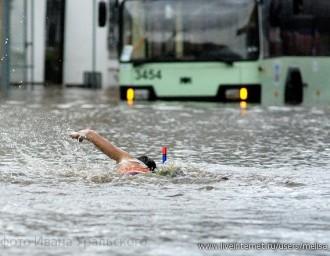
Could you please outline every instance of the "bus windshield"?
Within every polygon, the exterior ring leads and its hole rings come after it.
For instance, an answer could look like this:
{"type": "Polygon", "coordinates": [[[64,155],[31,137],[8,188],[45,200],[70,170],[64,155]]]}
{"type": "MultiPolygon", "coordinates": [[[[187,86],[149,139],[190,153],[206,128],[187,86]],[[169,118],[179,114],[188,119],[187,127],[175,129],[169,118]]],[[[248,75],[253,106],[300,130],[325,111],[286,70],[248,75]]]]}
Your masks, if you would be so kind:
{"type": "Polygon", "coordinates": [[[121,61],[125,62],[134,61],[206,61],[210,60],[229,61],[248,60],[257,59],[259,55],[258,12],[257,4],[255,0],[159,0],[142,1],[136,0],[128,0],[123,3],[122,14],[123,22],[121,32],[121,61]]]}

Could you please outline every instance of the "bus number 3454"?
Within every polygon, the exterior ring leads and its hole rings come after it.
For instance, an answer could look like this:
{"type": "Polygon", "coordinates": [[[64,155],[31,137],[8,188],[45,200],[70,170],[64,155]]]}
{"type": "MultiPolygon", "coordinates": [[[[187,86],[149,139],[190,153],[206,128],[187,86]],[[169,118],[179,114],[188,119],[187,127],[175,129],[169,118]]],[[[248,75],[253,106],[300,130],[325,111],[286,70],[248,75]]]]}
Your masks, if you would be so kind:
{"type": "Polygon", "coordinates": [[[151,80],[162,79],[162,74],[161,70],[148,69],[142,70],[144,69],[137,69],[135,79],[138,80],[151,80]]]}

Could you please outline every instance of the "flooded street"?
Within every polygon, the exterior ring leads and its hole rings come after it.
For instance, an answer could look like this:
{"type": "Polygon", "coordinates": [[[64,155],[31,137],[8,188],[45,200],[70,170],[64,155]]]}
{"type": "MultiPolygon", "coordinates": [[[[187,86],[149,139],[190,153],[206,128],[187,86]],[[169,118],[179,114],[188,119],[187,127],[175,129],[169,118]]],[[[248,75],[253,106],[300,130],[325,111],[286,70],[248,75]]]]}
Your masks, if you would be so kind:
{"type": "MultiPolygon", "coordinates": [[[[2,254],[21,255],[26,251],[30,255],[146,255],[155,256],[180,255],[184,256],[207,255],[255,255],[257,251],[204,251],[197,247],[197,243],[242,242],[324,243],[330,245],[330,145],[330,107],[272,107],[252,106],[244,113],[235,105],[224,105],[213,103],[171,102],[141,102],[131,106],[119,101],[104,91],[40,89],[36,88],[33,92],[15,88],[8,99],[0,99],[0,210],[1,250],[2,254]],[[155,159],[162,174],[122,176],[115,172],[115,163],[97,150],[88,142],[79,143],[68,138],[68,133],[87,127],[92,128],[135,156],[146,154],[155,159]],[[168,146],[168,164],[163,167],[161,163],[161,146],[168,146]]],[[[259,251],[257,255],[325,255],[326,251],[259,251]]]]}

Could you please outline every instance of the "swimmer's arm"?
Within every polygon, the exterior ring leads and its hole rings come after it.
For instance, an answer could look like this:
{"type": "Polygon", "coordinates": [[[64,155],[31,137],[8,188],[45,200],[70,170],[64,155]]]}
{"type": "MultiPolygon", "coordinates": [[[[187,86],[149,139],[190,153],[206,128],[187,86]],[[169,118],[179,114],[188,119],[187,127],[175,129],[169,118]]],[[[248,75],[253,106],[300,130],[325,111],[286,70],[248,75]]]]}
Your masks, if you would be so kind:
{"type": "Polygon", "coordinates": [[[127,152],[119,148],[114,145],[108,140],[93,130],[86,129],[88,130],[84,130],[77,132],[71,133],[70,136],[71,138],[80,140],[81,139],[86,139],[91,142],[99,149],[105,154],[118,163],[122,161],[124,159],[132,159],[133,157],[127,152]]]}

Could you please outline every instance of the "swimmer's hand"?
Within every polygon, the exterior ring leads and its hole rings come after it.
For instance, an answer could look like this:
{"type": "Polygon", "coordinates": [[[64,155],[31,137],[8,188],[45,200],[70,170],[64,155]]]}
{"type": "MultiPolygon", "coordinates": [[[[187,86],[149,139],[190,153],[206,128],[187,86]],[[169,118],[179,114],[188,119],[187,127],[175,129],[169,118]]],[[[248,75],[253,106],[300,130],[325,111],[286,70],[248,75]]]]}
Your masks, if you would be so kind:
{"type": "Polygon", "coordinates": [[[80,142],[83,142],[83,140],[88,139],[88,135],[90,134],[91,130],[89,129],[83,129],[85,130],[81,130],[77,132],[72,132],[70,135],[70,136],[72,139],[76,139],[80,142]]]}

